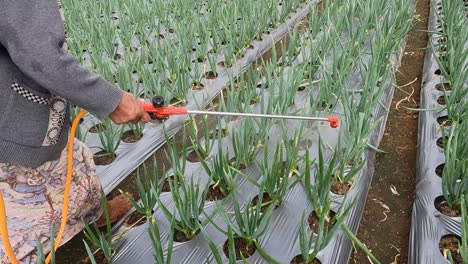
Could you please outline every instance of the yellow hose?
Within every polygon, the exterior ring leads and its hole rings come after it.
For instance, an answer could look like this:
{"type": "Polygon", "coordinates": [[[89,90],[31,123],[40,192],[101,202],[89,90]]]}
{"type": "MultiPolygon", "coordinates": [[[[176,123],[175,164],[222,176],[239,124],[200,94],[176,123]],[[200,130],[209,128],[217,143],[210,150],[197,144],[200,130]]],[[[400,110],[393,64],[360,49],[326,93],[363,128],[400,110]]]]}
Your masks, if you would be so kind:
{"type": "MultiPolygon", "coordinates": [[[[64,193],[64,197],[62,213],[61,225],[59,231],[55,240],[54,246],[52,250],[56,251],[60,244],[62,238],[65,231],[68,215],[68,209],[69,195],[73,171],[73,161],[74,141],[76,130],[79,125],[80,121],[87,112],[86,110],[81,110],[75,118],[71,127],[69,138],[68,146],[67,167],[67,174],[64,193]]],[[[6,216],[4,202],[2,195],[0,191],[0,234],[2,237],[2,241],[7,255],[9,259],[12,264],[17,264],[19,263],[15,256],[10,243],[8,236],[8,232],[6,220],[6,216]]],[[[46,264],[49,264],[51,259],[51,254],[49,254],[46,259],[46,264]]]]}

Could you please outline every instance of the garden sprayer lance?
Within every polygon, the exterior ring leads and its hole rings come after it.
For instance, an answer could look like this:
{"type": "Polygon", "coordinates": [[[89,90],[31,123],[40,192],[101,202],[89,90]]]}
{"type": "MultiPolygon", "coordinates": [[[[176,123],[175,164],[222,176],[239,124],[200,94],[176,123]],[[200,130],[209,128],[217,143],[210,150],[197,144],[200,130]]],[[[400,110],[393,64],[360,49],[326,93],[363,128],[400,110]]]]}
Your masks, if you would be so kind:
{"type": "Polygon", "coordinates": [[[220,112],[212,111],[205,111],[191,110],[181,107],[177,107],[165,106],[164,102],[164,98],[160,96],[156,96],[152,98],[152,104],[144,104],[143,106],[145,111],[148,112],[153,119],[161,120],[165,120],[171,115],[199,114],[206,115],[229,116],[251,117],[258,118],[268,118],[289,119],[302,120],[323,121],[328,122],[332,128],[336,128],[339,126],[339,122],[338,118],[333,116],[325,117],[294,116],[286,115],[257,114],[251,113],[220,112]]]}

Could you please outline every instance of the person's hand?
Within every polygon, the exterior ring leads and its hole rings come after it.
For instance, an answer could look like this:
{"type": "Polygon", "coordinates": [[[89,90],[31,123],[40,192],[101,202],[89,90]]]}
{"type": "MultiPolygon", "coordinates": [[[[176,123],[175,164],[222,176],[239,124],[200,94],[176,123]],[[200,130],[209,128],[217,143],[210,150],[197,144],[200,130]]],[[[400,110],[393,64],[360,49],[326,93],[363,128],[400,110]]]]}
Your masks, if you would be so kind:
{"type": "Polygon", "coordinates": [[[150,122],[151,118],[148,113],[144,111],[143,106],[143,101],[136,98],[131,94],[127,92],[124,92],[120,102],[116,109],[108,116],[112,121],[117,124],[122,124],[126,123],[131,122],[135,124],[139,122],[145,122],[143,123],[150,122]]]}

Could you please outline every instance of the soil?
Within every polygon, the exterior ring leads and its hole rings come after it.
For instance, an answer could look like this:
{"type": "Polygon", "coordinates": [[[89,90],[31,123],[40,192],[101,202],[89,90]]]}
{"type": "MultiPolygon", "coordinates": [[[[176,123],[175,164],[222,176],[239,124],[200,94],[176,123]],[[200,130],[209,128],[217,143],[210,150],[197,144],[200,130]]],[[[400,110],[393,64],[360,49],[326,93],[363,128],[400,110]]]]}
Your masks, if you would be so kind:
{"type": "MultiPolygon", "coordinates": [[[[96,261],[96,263],[103,264],[107,264],[109,263],[105,257],[105,256],[102,250],[99,250],[93,255],[96,261]]],[[[90,264],[92,263],[89,257],[86,257],[82,262],[81,260],[81,264],[90,264]]]]}
{"type": "MultiPolygon", "coordinates": [[[[272,200],[268,193],[264,192],[262,198],[262,206],[260,211],[263,213],[266,211],[271,204],[272,200]]],[[[258,201],[258,195],[254,197],[251,202],[251,207],[255,207],[257,205],[258,201]]],[[[279,206],[279,204],[277,204],[274,209],[278,208],[279,206]]]]}
{"type": "Polygon", "coordinates": [[[436,176],[437,174],[440,178],[441,177],[443,176],[443,172],[445,164],[445,163],[438,165],[435,170],[436,176]]]}
{"type": "Polygon", "coordinates": [[[134,227],[139,226],[147,222],[147,219],[145,215],[138,211],[135,211],[133,212],[125,218],[122,225],[126,227],[134,227]]]}
{"type": "Polygon", "coordinates": [[[453,217],[457,217],[461,216],[461,209],[454,209],[450,207],[449,206],[444,197],[445,196],[440,196],[435,199],[434,204],[437,210],[441,213],[447,216],[453,217]]]}
{"type": "Polygon", "coordinates": [[[204,78],[209,79],[213,79],[217,78],[218,74],[218,73],[211,71],[208,72],[204,74],[204,78]]]}
{"type": "Polygon", "coordinates": [[[94,163],[97,165],[108,165],[112,163],[116,158],[117,157],[115,154],[104,152],[106,151],[101,151],[93,155],[94,163]]]}
{"type": "Polygon", "coordinates": [[[435,88],[440,91],[444,91],[445,88],[445,91],[450,91],[451,89],[451,87],[449,83],[445,83],[441,84],[440,83],[436,85],[435,88]]]}
{"type": "MultiPolygon", "coordinates": [[[[247,258],[251,256],[256,252],[256,248],[255,245],[248,245],[247,241],[244,239],[235,237],[234,240],[235,252],[237,261],[238,260],[242,260],[242,257],[247,258]]],[[[223,246],[223,251],[226,256],[229,256],[229,243],[227,239],[223,246]]]]}
{"type": "Polygon", "coordinates": [[[97,133],[102,132],[106,130],[107,130],[107,128],[104,124],[100,123],[98,124],[97,124],[91,127],[88,131],[91,133],[97,133]]]}
{"type": "Polygon", "coordinates": [[[191,89],[194,90],[200,90],[204,89],[204,85],[200,83],[193,83],[191,89]]]}
{"type": "Polygon", "coordinates": [[[176,230],[175,229],[174,236],[174,241],[180,243],[189,241],[196,237],[199,234],[200,230],[191,238],[186,237],[186,236],[183,232],[176,230]]]}
{"type": "Polygon", "coordinates": [[[303,255],[298,255],[296,256],[291,260],[290,264],[322,264],[319,260],[315,258],[310,262],[305,262],[302,256],[303,255]]]}
{"type": "Polygon", "coordinates": [[[437,103],[441,105],[446,105],[446,101],[445,96],[440,96],[439,98],[438,96],[437,103]]]}
{"type": "MultiPolygon", "coordinates": [[[[171,190],[169,182],[170,181],[166,178],[164,181],[163,185],[162,192],[170,192],[171,190]]],[[[175,179],[174,181],[174,176],[170,176],[169,179],[170,177],[172,182],[173,181],[174,183],[175,179]]]]}
{"type": "Polygon", "coordinates": [[[128,143],[135,143],[141,140],[142,137],[136,136],[133,131],[134,130],[130,130],[123,133],[121,138],[123,142],[128,143]]]}
{"type": "MultiPolygon", "coordinates": [[[[284,176],[288,176],[289,172],[284,171],[286,170],[287,162],[285,161],[283,161],[282,165],[281,174],[284,178],[284,176]]],[[[297,176],[297,174],[298,173],[294,172],[298,170],[297,164],[295,168],[291,168],[291,170],[296,170],[292,172],[291,177],[293,176],[297,176]]]]}
{"type": "Polygon", "coordinates": [[[438,138],[436,142],[437,146],[443,149],[444,147],[444,140],[441,136],[440,138],[438,138]]]}
{"type": "MultiPolygon", "coordinates": [[[[192,163],[200,162],[200,160],[195,151],[192,151],[187,155],[186,160],[192,163]]],[[[206,158],[205,156],[204,158],[206,158]]]]}
{"type": "Polygon", "coordinates": [[[437,120],[438,124],[441,125],[445,126],[445,127],[453,125],[452,124],[452,120],[449,119],[448,116],[440,116],[442,117],[438,117],[437,120]]]}
{"type": "Polygon", "coordinates": [[[459,249],[459,243],[461,243],[461,240],[459,236],[453,235],[445,235],[447,236],[443,236],[439,242],[439,248],[442,255],[445,256],[444,251],[450,251],[454,262],[453,264],[463,264],[463,260],[462,257],[458,251],[459,249]]]}
{"type": "MultiPolygon", "coordinates": [[[[233,157],[233,158],[229,160],[229,164],[230,164],[235,167],[236,163],[236,157],[233,157]]],[[[242,170],[243,170],[247,168],[247,165],[246,165],[242,163],[238,166],[240,167],[235,169],[242,170]]]]}
{"type": "MultiPolygon", "coordinates": [[[[309,228],[316,234],[318,233],[320,225],[320,219],[317,215],[315,211],[313,211],[309,214],[308,218],[309,228]]],[[[327,231],[332,229],[334,226],[334,220],[333,220],[336,214],[335,212],[331,211],[329,213],[329,219],[325,219],[325,221],[324,226],[327,231]],[[332,222],[329,221],[332,220],[332,222]]]]}
{"type": "Polygon", "coordinates": [[[335,179],[334,178],[332,184],[331,188],[331,192],[338,195],[345,195],[351,189],[352,185],[352,183],[348,182],[344,183],[340,182],[335,179]]]}
{"type": "MultiPolygon", "coordinates": [[[[417,142],[418,128],[418,113],[404,109],[403,106],[414,108],[419,107],[419,103],[424,56],[427,46],[427,34],[430,0],[415,1],[416,10],[413,18],[414,28],[409,33],[407,43],[398,72],[396,74],[397,85],[401,86],[412,83],[402,88],[405,92],[396,89],[390,109],[385,132],[380,148],[388,152],[385,154],[376,154],[375,170],[362,220],[359,227],[357,237],[371,249],[373,254],[383,263],[406,263],[408,258],[408,243],[409,239],[411,215],[415,191],[417,142]],[[411,98],[415,100],[417,104],[409,100],[404,100],[414,91],[411,98]],[[392,194],[390,187],[394,187],[398,194],[392,194]],[[390,212],[382,207],[382,203],[390,208],[390,212]],[[396,104],[403,99],[398,110],[396,104]],[[416,77],[418,80],[411,83],[416,77]]],[[[350,264],[356,263],[361,264],[370,263],[363,251],[354,252],[350,260],[350,264]]]]}
{"type": "Polygon", "coordinates": [[[205,198],[209,201],[215,201],[224,199],[226,197],[221,191],[219,188],[214,188],[214,185],[216,184],[213,184],[209,186],[209,191],[208,189],[207,198],[205,198]]]}

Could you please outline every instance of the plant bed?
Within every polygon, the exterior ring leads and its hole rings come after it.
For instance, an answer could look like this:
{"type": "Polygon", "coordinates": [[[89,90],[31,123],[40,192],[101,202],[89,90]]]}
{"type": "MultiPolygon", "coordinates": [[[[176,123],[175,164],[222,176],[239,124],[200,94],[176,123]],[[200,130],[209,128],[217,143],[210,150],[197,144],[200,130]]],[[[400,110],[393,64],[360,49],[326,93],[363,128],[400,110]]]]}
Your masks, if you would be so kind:
{"type": "Polygon", "coordinates": [[[115,153],[108,153],[104,151],[100,151],[93,155],[94,162],[96,165],[100,165],[102,166],[111,164],[116,158],[117,157],[115,153]]]}
{"type": "Polygon", "coordinates": [[[291,260],[290,264],[321,264],[323,263],[319,261],[319,260],[315,258],[312,262],[308,262],[304,261],[303,257],[302,255],[298,255],[296,256],[291,260]]]}
{"type": "MultiPolygon", "coordinates": [[[[236,260],[241,260],[244,258],[246,259],[254,254],[257,250],[254,243],[249,244],[247,240],[243,238],[234,237],[234,246],[235,250],[236,260]]],[[[226,256],[229,256],[229,242],[228,240],[224,243],[223,247],[223,251],[226,256]]]]}
{"type": "Polygon", "coordinates": [[[453,263],[451,264],[463,264],[463,260],[461,254],[460,256],[459,247],[460,242],[461,244],[461,239],[459,236],[453,235],[445,235],[440,239],[439,244],[439,249],[442,255],[447,259],[448,259],[448,253],[449,251],[453,259],[453,263]]]}
{"type": "Polygon", "coordinates": [[[134,227],[142,225],[147,222],[147,218],[146,218],[145,214],[142,213],[138,211],[135,211],[133,212],[125,218],[122,224],[123,226],[128,227],[134,227]]]}
{"type": "Polygon", "coordinates": [[[444,196],[440,196],[435,199],[434,204],[435,208],[441,213],[448,216],[453,217],[457,217],[461,216],[461,211],[462,210],[458,209],[451,208],[445,199],[444,196]]]}
{"type": "Polygon", "coordinates": [[[136,136],[133,130],[130,130],[123,133],[121,138],[123,142],[128,143],[135,143],[141,140],[142,136],[136,136]]]}

